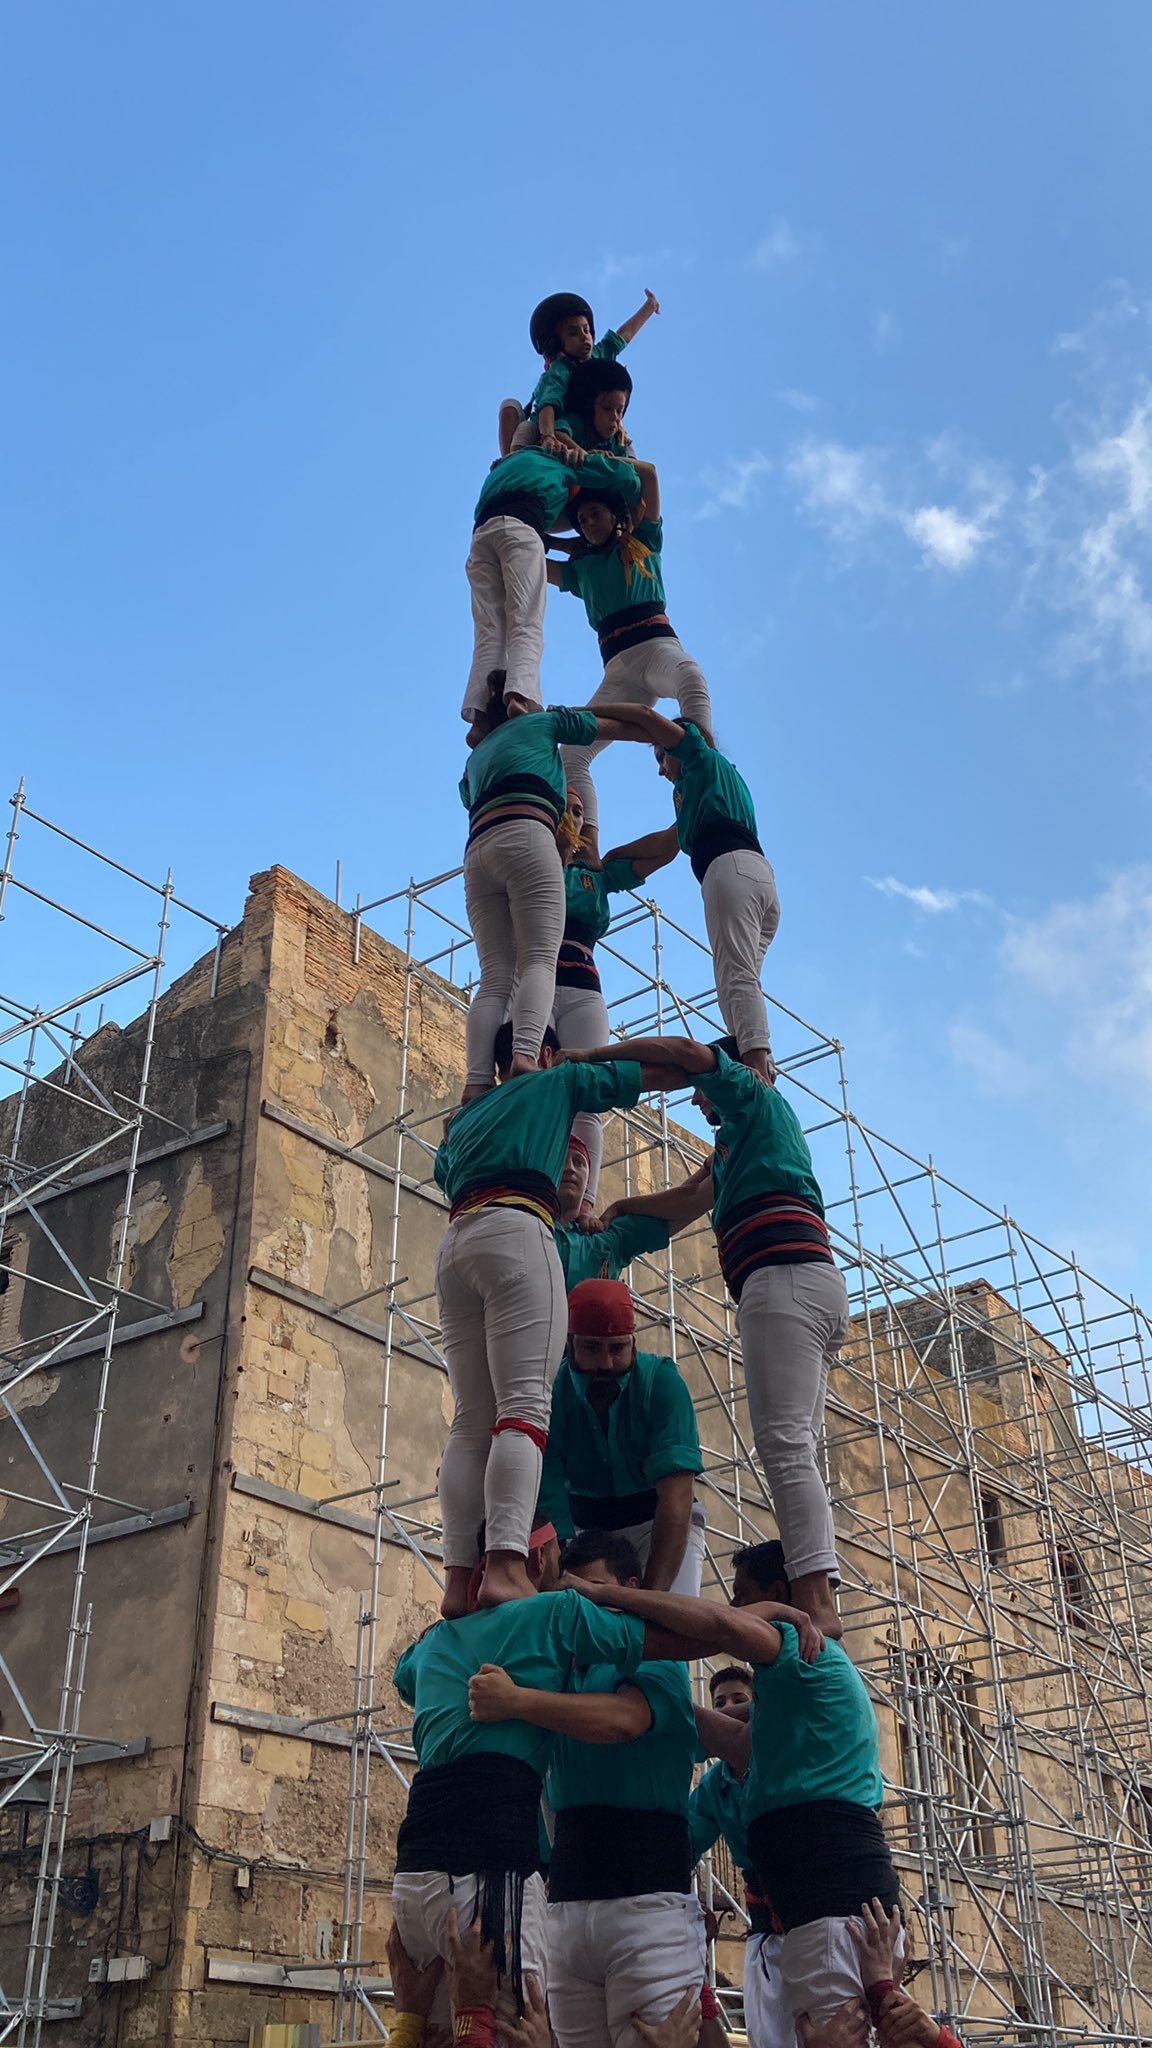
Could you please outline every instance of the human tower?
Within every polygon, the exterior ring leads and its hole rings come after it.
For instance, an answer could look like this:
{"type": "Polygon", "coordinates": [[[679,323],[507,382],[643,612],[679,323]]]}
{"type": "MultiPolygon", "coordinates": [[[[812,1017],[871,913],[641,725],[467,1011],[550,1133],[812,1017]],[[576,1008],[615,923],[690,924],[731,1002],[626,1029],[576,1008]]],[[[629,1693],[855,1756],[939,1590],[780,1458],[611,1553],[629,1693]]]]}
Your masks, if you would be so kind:
{"type": "Polygon", "coordinates": [[[760,973],[780,912],[748,785],[714,744],[709,686],[666,613],[659,474],[635,453],[625,425],[633,382],[618,357],[660,307],[651,291],[632,318],[597,340],[592,308],[575,293],[550,296],[532,314],[531,341],[545,364],[529,405],[499,408],[500,452],[480,490],[467,564],[476,639],[462,710],[467,724],[465,891],[480,973],[467,1018],[467,1078],[435,1161],[450,1210],[435,1269],[442,1339],[455,1410],[438,1473],[446,1585],[441,1618],[399,1658],[394,1684],[413,1711],[418,1768],[398,1841],[392,1955],[401,2048],[443,2023],[468,2042],[528,2048],[674,2048],[724,2032],[707,1996],[706,1925],[692,1877],[696,1861],[722,1833],[745,1877],[749,1914],[744,2000],[751,2048],[839,2048],[900,2017],[898,1887],[878,1815],[883,1794],[875,1717],[862,1681],[840,1643],[834,1522],[817,1460],[829,1369],[848,1330],[848,1305],[803,1130],[777,1084],[760,973]],[[737,1554],[732,1604],[700,1599],[706,1520],[694,1490],[703,1463],[692,1397],[673,1360],[639,1348],[626,1266],[708,1212],[736,1312],[752,1427],[781,1537],[737,1554]],[[713,1043],[665,1036],[610,1042],[595,949],[610,926],[612,901],[685,853],[700,885],[726,1036],[713,1043]],[[716,1134],[711,1160],[678,1188],[598,1208],[603,1115],[653,1092],[687,1088],[716,1134]],[[614,742],[648,744],[673,796],[668,828],[602,853],[592,760],[614,742]],[[604,672],[586,706],[545,709],[541,674],[548,584],[583,599],[604,672]],[[712,1658],[711,1709],[694,1708],[689,1662],[712,1658]],[[696,1762],[718,1759],[694,1789],[696,1762]]]}

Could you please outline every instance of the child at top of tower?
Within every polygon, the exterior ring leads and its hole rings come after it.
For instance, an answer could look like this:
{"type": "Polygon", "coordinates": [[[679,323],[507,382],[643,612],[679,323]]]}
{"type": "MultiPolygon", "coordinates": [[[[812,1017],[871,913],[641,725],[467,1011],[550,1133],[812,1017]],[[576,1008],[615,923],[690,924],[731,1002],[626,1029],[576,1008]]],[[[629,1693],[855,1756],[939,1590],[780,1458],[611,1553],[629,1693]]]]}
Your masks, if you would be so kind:
{"type": "Polygon", "coordinates": [[[534,389],[527,412],[515,399],[501,404],[499,433],[501,454],[539,442],[548,447],[554,439],[557,414],[562,412],[572,369],[591,359],[615,359],[660,307],[655,295],[647,288],[644,305],[617,329],[611,329],[597,342],[593,312],[585,298],[573,293],[553,293],[536,307],[530,322],[531,345],[544,360],[545,368],[534,389]]]}

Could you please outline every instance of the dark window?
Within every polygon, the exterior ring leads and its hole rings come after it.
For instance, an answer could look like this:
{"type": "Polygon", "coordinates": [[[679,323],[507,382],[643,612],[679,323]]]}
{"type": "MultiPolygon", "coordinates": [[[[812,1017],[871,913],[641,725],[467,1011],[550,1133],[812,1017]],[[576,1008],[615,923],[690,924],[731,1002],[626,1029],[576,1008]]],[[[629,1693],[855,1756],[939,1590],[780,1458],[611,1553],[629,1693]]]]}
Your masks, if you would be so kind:
{"type": "Polygon", "coordinates": [[[1005,1560],[1007,1552],[1000,1496],[982,1487],[979,1492],[980,1515],[986,1552],[990,1563],[999,1564],[1005,1560]]]}
{"type": "Polygon", "coordinates": [[[1071,1546],[1058,1542],[1052,1554],[1053,1574],[1060,1614],[1069,1625],[1082,1629],[1089,1625],[1090,1603],[1086,1579],[1081,1563],[1071,1546]]]}

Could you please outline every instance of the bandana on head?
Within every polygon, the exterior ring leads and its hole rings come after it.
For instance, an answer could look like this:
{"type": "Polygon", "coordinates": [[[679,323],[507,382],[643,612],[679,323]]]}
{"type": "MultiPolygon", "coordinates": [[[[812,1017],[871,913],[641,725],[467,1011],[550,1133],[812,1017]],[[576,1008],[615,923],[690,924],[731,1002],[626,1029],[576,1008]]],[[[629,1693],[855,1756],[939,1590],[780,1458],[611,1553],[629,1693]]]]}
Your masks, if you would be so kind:
{"type": "Polygon", "coordinates": [[[590,1279],[579,1283],[569,1294],[569,1332],[573,1335],[606,1338],[629,1336],[635,1331],[635,1311],[630,1291],[623,1282],[612,1280],[590,1279]]]}

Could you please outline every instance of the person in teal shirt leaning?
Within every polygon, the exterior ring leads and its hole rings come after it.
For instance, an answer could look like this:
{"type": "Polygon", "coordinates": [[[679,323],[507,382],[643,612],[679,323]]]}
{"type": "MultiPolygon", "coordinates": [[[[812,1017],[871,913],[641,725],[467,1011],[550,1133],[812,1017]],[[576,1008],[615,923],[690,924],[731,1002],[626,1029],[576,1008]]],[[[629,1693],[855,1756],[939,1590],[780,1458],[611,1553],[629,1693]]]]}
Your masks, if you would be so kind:
{"type": "MultiPolygon", "coordinates": [[[[461,713],[470,724],[484,717],[488,708],[490,683],[496,678],[506,704],[524,710],[542,705],[541,668],[546,590],[545,534],[567,522],[567,506],[579,483],[576,470],[558,455],[532,447],[506,457],[491,467],[474,510],[472,542],[465,567],[471,588],[474,629],[473,655],[461,713]]],[[[594,471],[591,481],[612,482],[633,504],[639,500],[639,481],[629,465],[591,454],[581,463],[581,474],[594,471]]]]}
{"type": "Polygon", "coordinates": [[[656,1213],[688,1223],[710,1211],[720,1262],[736,1311],[751,1424],[784,1545],[794,1601],[833,1637],[842,1633],[833,1591],[839,1575],[832,1510],[817,1458],[829,1375],[849,1332],[849,1304],[844,1278],[834,1262],[822,1195],[802,1126],[786,1097],[738,1059],[731,1039],[705,1045],[688,1038],[629,1039],[568,1059],[631,1058],[693,1072],[694,1102],[716,1132],[713,1157],[678,1188],[661,1194],[657,1213],[650,1197],[631,1197],[609,1206],[605,1219],[656,1213]]]}
{"type": "MultiPolygon", "coordinates": [[[[688,1805],[697,1739],[687,1667],[646,1659],[623,1677],[605,1661],[577,1664],[568,1682],[560,1730],[554,1699],[522,1689],[506,1669],[485,1669],[470,1684],[472,1711],[499,1725],[527,1723],[560,1731],[546,1778],[546,1796],[556,1818],[549,1869],[549,2005],[559,2046],[594,2041],[641,2048],[630,2021],[658,2022],[668,2015],[689,1986],[700,1986],[705,1974],[703,1915],[693,1891],[688,1805]]],[[[639,1561],[632,1546],[617,1533],[590,1530],[561,1555],[566,1580],[609,1608],[638,1585],[639,1561]]],[[[710,1616],[715,1604],[665,1594],[665,1626],[678,1614],[710,1616]]],[[[769,1631],[757,1620],[750,1646],[758,1653],[770,1647],[769,1631]]]]}
{"type": "MultiPolygon", "coordinates": [[[[571,550],[568,561],[548,563],[548,582],[583,600],[591,627],[597,634],[605,672],[589,708],[608,710],[617,702],[640,703],[651,709],[662,699],[675,699],[682,716],[706,734],[711,732],[712,714],[709,686],[697,662],[684,650],[667,615],[663,565],[663,533],[659,479],[651,463],[619,464],[620,469],[633,467],[641,480],[642,500],[636,509],[617,481],[595,482],[582,466],[580,491],[571,504],[581,538],[575,544],[551,538],[548,545],[571,550]]],[[[564,756],[569,781],[583,802],[586,846],[595,856],[599,843],[598,811],[590,764],[605,742],[598,741],[590,747],[568,746],[564,756]]],[[[678,850],[674,834],[658,843],[654,839],[643,859],[670,860],[678,850]]]]}
{"type": "Polygon", "coordinates": [[[572,1289],[568,1299],[569,1334],[566,1355],[555,1380],[539,1505],[562,1533],[609,1530],[626,1536],[639,1553],[646,1586],[698,1594],[705,1553],[705,1517],[694,1497],[694,1479],[704,1468],[691,1393],[672,1359],[637,1350],[631,1291],[619,1281],[588,1279],[572,1289]]]}
{"type": "Polygon", "coordinates": [[[554,1034],[546,1034],[538,1070],[509,1080],[461,1107],[450,1119],[435,1161],[434,1178],[449,1202],[449,1221],[436,1256],[436,1283],[444,1357],[456,1405],[440,1467],[439,1486],[446,1581],[444,1615],[458,1617],[467,1607],[480,1521],[487,1519],[488,1549],[480,1598],[485,1605],[523,1598],[531,1589],[524,1566],[549,1425],[551,1388],[568,1333],[567,1300],[553,1233],[573,1118],[581,1110],[634,1106],[643,1090],[670,1085],[666,1065],[650,1074],[638,1063],[611,1063],[598,1068],[553,1064],[554,1034]]]}

